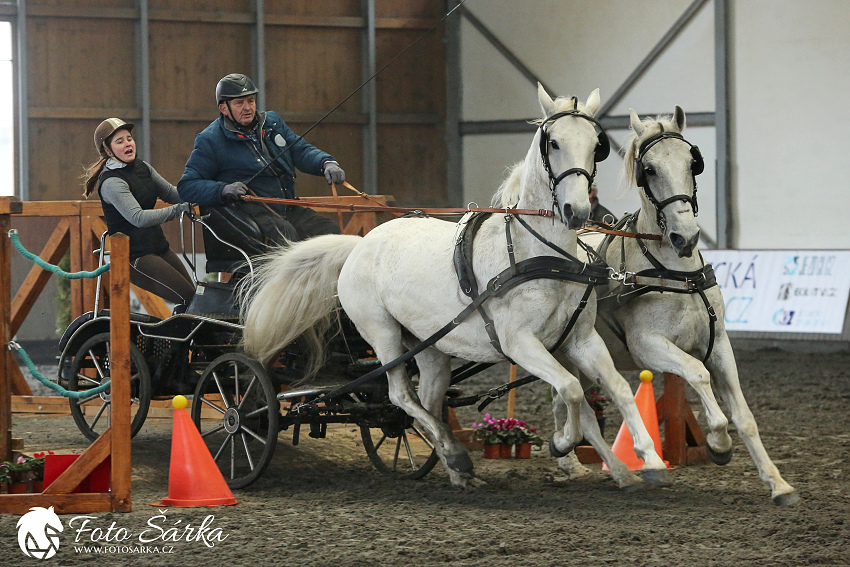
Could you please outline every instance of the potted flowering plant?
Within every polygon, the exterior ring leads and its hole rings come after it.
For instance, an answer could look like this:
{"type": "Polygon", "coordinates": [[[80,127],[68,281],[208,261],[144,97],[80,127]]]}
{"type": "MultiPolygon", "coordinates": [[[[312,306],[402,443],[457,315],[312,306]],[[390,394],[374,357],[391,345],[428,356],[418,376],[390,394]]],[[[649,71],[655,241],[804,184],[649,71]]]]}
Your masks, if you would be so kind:
{"type": "Polygon", "coordinates": [[[512,418],[506,418],[496,419],[486,414],[482,423],[473,424],[473,438],[484,441],[485,448],[485,458],[511,458],[511,446],[516,446],[516,458],[529,458],[531,445],[541,446],[543,441],[534,428],[523,421],[512,418]]]}
{"type": "Polygon", "coordinates": [[[8,490],[8,486],[12,483],[12,478],[10,472],[10,467],[8,462],[3,462],[0,466],[0,493],[4,492],[8,490]]]}
{"type": "Polygon", "coordinates": [[[17,458],[14,462],[5,462],[0,465],[0,482],[8,483],[8,493],[24,493],[28,491],[28,485],[32,483],[32,492],[43,492],[44,464],[44,456],[41,454],[35,458],[22,455],[17,458]]]}
{"type": "Polygon", "coordinates": [[[500,458],[504,451],[503,447],[507,447],[508,457],[510,454],[510,446],[507,442],[504,426],[506,420],[502,419],[497,420],[488,413],[484,417],[482,423],[472,423],[473,432],[472,439],[483,441],[484,445],[485,458],[500,458]]]}
{"type": "Polygon", "coordinates": [[[539,447],[543,444],[543,440],[539,435],[534,428],[522,421],[518,421],[512,430],[513,438],[515,439],[514,444],[516,446],[515,453],[516,458],[530,458],[531,446],[534,445],[539,447]]]}

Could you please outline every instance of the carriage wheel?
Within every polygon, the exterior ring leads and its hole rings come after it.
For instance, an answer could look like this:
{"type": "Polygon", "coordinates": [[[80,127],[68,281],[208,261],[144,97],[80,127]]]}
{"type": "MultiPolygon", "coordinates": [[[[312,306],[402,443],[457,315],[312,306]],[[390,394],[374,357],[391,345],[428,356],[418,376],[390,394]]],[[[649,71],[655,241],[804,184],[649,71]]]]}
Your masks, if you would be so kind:
{"type": "MultiPolygon", "coordinates": [[[[73,360],[67,389],[71,391],[84,391],[98,386],[111,379],[110,355],[111,351],[111,334],[101,333],[91,337],[81,346],[73,360]]],[[[111,425],[111,388],[101,393],[79,398],[69,398],[71,413],[79,429],[89,440],[94,441],[111,425]]],[[[148,367],[143,355],[136,346],[131,344],[130,355],[131,363],[130,380],[131,402],[137,409],[131,423],[131,435],[138,433],[145,421],[151,400],[151,381],[148,367]]]]}
{"type": "Polygon", "coordinates": [[[191,416],[229,486],[233,489],[243,488],[256,480],[271,460],[277,440],[280,407],[272,382],[263,368],[258,362],[240,353],[227,353],[214,360],[203,373],[196,387],[191,412],[191,416]]]}
{"type": "MultiPolygon", "coordinates": [[[[364,426],[360,427],[362,441],[366,452],[374,467],[381,473],[395,475],[400,478],[414,480],[421,479],[430,472],[439,461],[439,456],[419,423],[404,414],[403,420],[396,424],[379,428],[364,426]]],[[[443,420],[446,421],[447,409],[444,405],[443,412],[443,420]]]]}

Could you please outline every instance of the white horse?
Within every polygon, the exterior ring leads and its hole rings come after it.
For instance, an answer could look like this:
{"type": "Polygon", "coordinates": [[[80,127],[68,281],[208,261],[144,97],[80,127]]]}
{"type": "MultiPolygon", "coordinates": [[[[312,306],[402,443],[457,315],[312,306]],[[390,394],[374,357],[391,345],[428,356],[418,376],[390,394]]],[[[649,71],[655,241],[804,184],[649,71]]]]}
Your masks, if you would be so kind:
{"type": "MultiPolygon", "coordinates": [[[[708,453],[716,464],[727,464],[732,457],[732,441],[727,431],[728,421],[718,405],[711,387],[712,379],[757,467],[761,478],[770,485],[773,501],[779,505],[791,505],[799,500],[797,493],[780,475],[761,442],[756,423],[741,391],[735,359],[724,324],[724,301],[719,287],[712,284],[713,272],[708,271],[698,250],[699,230],[697,223],[696,177],[704,166],[699,150],[680,136],[686,125],[685,113],[677,106],[672,117],[641,120],[631,109],[631,133],[626,142],[625,165],[627,179],[641,188],[641,207],[636,220],[628,223],[624,230],[661,235],[661,241],[616,237],[603,248],[606,263],[618,272],[649,276],[626,286],[610,285],[611,298],[605,299],[605,292],[599,288],[600,305],[597,326],[620,369],[648,369],[682,376],[699,394],[706,415],[708,453]],[[671,274],[679,279],[688,278],[703,288],[702,292],[679,293],[646,291],[659,284],[657,277],[671,274]],[[709,279],[700,284],[703,272],[709,279]],[[612,303],[615,310],[606,309],[612,303]]],[[[565,471],[573,468],[577,462],[568,456],[561,463],[565,471]]],[[[564,419],[556,402],[556,425],[564,419]]]]}
{"type": "MultiPolygon", "coordinates": [[[[472,303],[461,289],[452,263],[458,226],[431,218],[399,218],[381,225],[365,236],[321,236],[275,252],[243,294],[244,344],[246,353],[267,364],[281,349],[304,333],[312,334],[314,348],[321,348],[321,333],[337,299],[383,363],[393,360],[446,325],[472,303]]],[[[444,396],[450,381],[450,357],[482,362],[499,362],[508,357],[553,386],[567,408],[564,427],[552,437],[555,450],[568,454],[582,437],[582,425],[596,423],[592,410],[582,407],[583,391],[578,380],[549,352],[564,331],[587,286],[556,279],[532,279],[490,298],[484,305],[498,340],[494,341],[485,329],[483,317],[477,310],[432,346],[415,356],[420,372],[418,395],[402,364],[388,371],[390,401],[420,422],[457,487],[474,480],[472,463],[465,449],[440,418],[444,396]]],[[[474,240],[474,278],[480,291],[511,266],[510,249],[517,264],[531,258],[554,255],[549,244],[576,254],[576,229],[584,224],[590,213],[588,191],[601,151],[604,133],[597,133],[593,116],[601,103],[596,89],[582,106],[576,98],[552,100],[540,86],[538,96],[544,115],[525,160],[516,203],[521,210],[555,210],[560,220],[530,215],[524,218],[495,214],[484,220],[474,240]],[[506,244],[506,226],[512,237],[512,248],[506,244]]],[[[647,462],[641,472],[648,481],[668,485],[671,480],[638,413],[626,380],[618,374],[601,338],[594,329],[595,307],[592,296],[561,349],[587,377],[602,382],[618,403],[633,434],[637,453],[647,462]]],[[[613,476],[624,489],[641,481],[623,466],[613,476]]]]}

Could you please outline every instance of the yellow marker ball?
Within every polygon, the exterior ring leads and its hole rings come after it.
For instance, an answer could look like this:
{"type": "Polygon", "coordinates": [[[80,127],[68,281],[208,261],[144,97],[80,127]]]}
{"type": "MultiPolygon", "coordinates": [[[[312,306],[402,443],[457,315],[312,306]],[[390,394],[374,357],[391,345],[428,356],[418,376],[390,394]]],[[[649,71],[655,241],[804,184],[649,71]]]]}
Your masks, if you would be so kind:
{"type": "Polygon", "coordinates": [[[187,398],[182,395],[178,395],[173,398],[172,403],[175,409],[183,409],[187,407],[188,403],[187,398]]]}
{"type": "Polygon", "coordinates": [[[653,375],[651,371],[647,370],[642,370],[639,376],[639,377],[642,382],[651,382],[653,378],[653,375]]]}

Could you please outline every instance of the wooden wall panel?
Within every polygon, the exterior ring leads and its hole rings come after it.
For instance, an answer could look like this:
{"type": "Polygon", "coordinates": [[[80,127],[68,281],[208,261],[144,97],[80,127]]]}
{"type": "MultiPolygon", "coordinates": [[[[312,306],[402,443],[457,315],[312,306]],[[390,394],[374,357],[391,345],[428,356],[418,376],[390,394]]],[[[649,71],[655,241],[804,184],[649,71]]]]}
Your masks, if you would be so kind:
{"type": "Polygon", "coordinates": [[[71,18],[52,18],[32,17],[27,19],[28,81],[28,103],[32,110],[44,107],[134,107],[136,98],[134,40],[133,22],[128,20],[98,20],[95,26],[90,20],[71,18]]]}
{"type": "MultiPolygon", "coordinates": [[[[403,113],[432,113],[445,114],[445,51],[441,36],[434,31],[386,68],[377,78],[378,106],[380,112],[403,113]]],[[[420,36],[421,31],[379,30],[376,35],[377,53],[377,68],[379,69],[420,36]]]]}
{"type": "Polygon", "coordinates": [[[378,131],[378,154],[379,158],[378,193],[395,195],[398,206],[433,207],[447,206],[448,200],[446,184],[446,147],[444,137],[444,128],[425,125],[382,125],[378,131]]]}
{"type": "Polygon", "coordinates": [[[172,0],[149,0],[149,10],[155,10],[159,9],[168,10],[195,11],[210,11],[214,12],[221,11],[251,11],[251,0],[179,0],[179,3],[172,0]]]}
{"type": "Polygon", "coordinates": [[[210,121],[218,115],[215,99],[215,88],[219,79],[229,73],[239,72],[251,75],[251,27],[246,25],[210,24],[178,22],[150,22],[150,52],[151,108],[153,115],[158,110],[174,110],[205,111],[209,109],[210,121]]]}
{"type": "Polygon", "coordinates": [[[176,185],[183,173],[186,163],[193,148],[195,136],[210,124],[215,117],[214,115],[208,122],[182,121],[160,121],[152,122],[151,155],[151,165],[170,182],[176,185]]]}
{"type": "MultiPolygon", "coordinates": [[[[361,83],[361,66],[360,31],[355,29],[292,27],[270,27],[266,32],[267,45],[266,50],[267,107],[276,111],[303,112],[327,112],[354,90],[361,83]]],[[[359,92],[339,110],[351,112],[360,112],[362,103],[359,92]]]]}
{"type": "Polygon", "coordinates": [[[393,18],[433,18],[438,19],[442,17],[445,6],[445,1],[423,0],[376,0],[376,16],[380,18],[382,17],[393,18]]]}
{"type": "Polygon", "coordinates": [[[306,16],[337,16],[356,17],[361,16],[361,0],[288,0],[284,2],[266,2],[265,5],[266,12],[270,14],[280,14],[306,16]]]}
{"type": "Polygon", "coordinates": [[[82,181],[79,176],[83,173],[83,168],[99,158],[94,148],[93,132],[101,120],[82,120],[30,119],[29,126],[30,200],[77,200],[82,198],[82,181]]]}
{"type": "Polygon", "coordinates": [[[82,8],[137,8],[137,0],[74,0],[72,3],[67,0],[38,0],[37,2],[27,1],[27,10],[34,10],[41,6],[59,7],[64,8],[71,4],[75,7],[82,8]]]}

